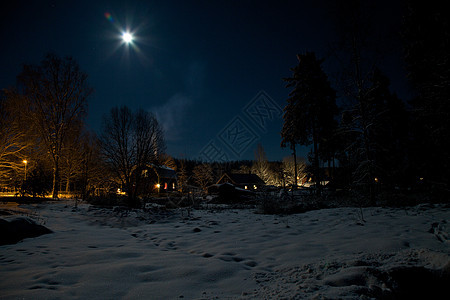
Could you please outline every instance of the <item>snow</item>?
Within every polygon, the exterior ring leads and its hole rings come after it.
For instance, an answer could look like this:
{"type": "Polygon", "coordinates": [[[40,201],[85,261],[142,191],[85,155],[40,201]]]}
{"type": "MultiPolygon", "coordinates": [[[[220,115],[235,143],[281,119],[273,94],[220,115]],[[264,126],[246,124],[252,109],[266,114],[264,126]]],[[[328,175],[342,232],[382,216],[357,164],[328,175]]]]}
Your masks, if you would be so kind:
{"type": "MultiPolygon", "coordinates": [[[[154,207],[151,212],[96,208],[85,203],[73,209],[73,202],[66,201],[32,205],[21,205],[20,209],[31,211],[31,216],[39,216],[39,221],[54,233],[24,240],[16,244],[0,246],[0,299],[104,298],[143,299],[251,299],[356,298],[365,296],[375,298],[381,295],[392,295],[395,276],[405,268],[412,268],[425,276],[427,270],[447,279],[450,271],[450,244],[448,236],[448,224],[450,220],[450,209],[444,205],[423,205],[407,208],[385,208],[377,207],[364,209],[364,224],[359,219],[359,208],[337,208],[312,211],[301,214],[282,216],[256,214],[254,209],[163,210],[154,207]]],[[[421,286],[429,292],[431,287],[421,286]]]]}

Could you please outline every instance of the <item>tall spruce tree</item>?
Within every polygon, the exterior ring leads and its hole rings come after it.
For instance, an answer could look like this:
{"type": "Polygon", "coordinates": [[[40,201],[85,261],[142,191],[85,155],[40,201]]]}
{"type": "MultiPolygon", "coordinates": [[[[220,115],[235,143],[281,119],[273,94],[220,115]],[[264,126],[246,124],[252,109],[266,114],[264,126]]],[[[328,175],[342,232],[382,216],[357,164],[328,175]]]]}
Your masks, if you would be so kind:
{"type": "Polygon", "coordinates": [[[404,55],[409,81],[415,93],[415,97],[411,103],[413,111],[415,140],[414,147],[414,158],[417,169],[417,177],[423,177],[434,185],[444,187],[448,192],[450,179],[450,152],[447,142],[450,138],[450,103],[449,99],[450,91],[450,13],[445,2],[434,2],[432,6],[428,2],[408,1],[408,9],[404,18],[403,31],[404,55]]]}
{"type": "Polygon", "coordinates": [[[324,138],[329,136],[329,132],[333,131],[336,124],[334,118],[337,112],[336,99],[336,93],[330,84],[326,75],[321,66],[323,61],[316,58],[315,54],[311,52],[297,55],[298,61],[298,65],[291,69],[292,73],[292,77],[283,79],[287,82],[287,88],[292,88],[285,108],[283,129],[281,133],[282,137],[282,146],[290,145],[293,150],[295,150],[295,144],[307,146],[312,145],[312,161],[316,183],[318,187],[317,192],[320,193],[320,185],[322,177],[319,164],[321,149],[321,145],[325,142],[324,138]]]}
{"type": "Polygon", "coordinates": [[[390,81],[380,70],[376,68],[371,76],[370,81],[372,85],[368,92],[369,117],[371,121],[371,125],[369,131],[369,137],[372,143],[373,155],[375,165],[378,173],[374,174],[385,186],[401,184],[406,177],[406,170],[408,163],[408,155],[407,151],[408,145],[409,117],[404,104],[398,97],[389,90],[390,81]]]}

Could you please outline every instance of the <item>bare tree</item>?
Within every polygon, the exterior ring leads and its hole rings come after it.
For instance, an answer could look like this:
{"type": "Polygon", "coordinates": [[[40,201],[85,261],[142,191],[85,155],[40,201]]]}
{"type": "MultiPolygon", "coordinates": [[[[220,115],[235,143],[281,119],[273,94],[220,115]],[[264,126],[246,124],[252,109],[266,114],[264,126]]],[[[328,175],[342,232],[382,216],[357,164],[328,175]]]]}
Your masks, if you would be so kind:
{"type": "Polygon", "coordinates": [[[272,176],[269,163],[268,162],[263,146],[259,143],[255,152],[255,160],[252,166],[252,171],[257,175],[267,184],[273,184],[272,180],[272,176]]]}
{"type": "Polygon", "coordinates": [[[82,134],[82,125],[80,122],[79,126],[73,126],[66,136],[62,150],[61,159],[61,174],[60,178],[62,182],[65,182],[65,191],[66,193],[70,191],[70,186],[72,182],[76,177],[80,175],[82,171],[83,149],[84,148],[83,141],[84,137],[82,134]]]}
{"type": "Polygon", "coordinates": [[[110,175],[107,171],[103,160],[102,159],[100,151],[100,144],[96,135],[89,132],[84,132],[82,136],[80,147],[81,156],[80,167],[81,171],[79,175],[80,189],[82,199],[86,199],[90,195],[94,193],[96,187],[100,186],[102,182],[108,181],[110,175]]]}
{"type": "Polygon", "coordinates": [[[285,182],[285,184],[289,185],[293,185],[297,183],[300,179],[301,182],[306,176],[306,165],[304,161],[300,159],[300,160],[295,162],[292,156],[287,157],[283,158],[282,164],[282,168],[285,182]]]}
{"type": "Polygon", "coordinates": [[[8,176],[12,172],[21,173],[24,169],[24,165],[23,161],[26,157],[24,152],[30,145],[26,138],[26,134],[24,130],[21,130],[20,125],[16,117],[16,113],[14,110],[14,103],[15,99],[6,91],[5,96],[0,99],[0,179],[8,176]]]}
{"type": "Polygon", "coordinates": [[[174,170],[175,171],[177,171],[177,165],[173,157],[167,154],[162,154],[160,157],[162,165],[170,168],[174,170]]]}
{"type": "Polygon", "coordinates": [[[193,170],[193,174],[195,182],[205,191],[207,190],[207,186],[212,183],[213,177],[213,171],[210,165],[205,163],[196,166],[193,170]]]}
{"type": "Polygon", "coordinates": [[[115,107],[111,109],[110,114],[105,117],[102,134],[100,139],[103,156],[113,171],[117,176],[129,198],[129,203],[132,207],[137,205],[137,192],[141,183],[143,169],[152,164],[158,164],[160,157],[163,153],[164,149],[164,141],[162,128],[153,114],[141,109],[134,113],[127,107],[124,106],[120,108],[115,107]]]}
{"type": "Polygon", "coordinates": [[[180,163],[180,167],[179,167],[177,172],[178,178],[178,185],[179,189],[182,193],[186,191],[186,189],[188,182],[189,178],[187,170],[187,168],[185,160],[181,160],[180,163]]]}
{"type": "Polygon", "coordinates": [[[24,96],[28,110],[25,114],[30,118],[30,122],[38,133],[40,138],[51,157],[53,166],[53,175],[52,194],[53,198],[58,198],[58,186],[60,178],[60,161],[64,142],[67,134],[72,127],[74,123],[81,121],[85,115],[87,103],[87,98],[93,91],[87,84],[87,75],[80,70],[78,65],[73,59],[69,57],[62,59],[53,54],[48,54],[38,66],[34,65],[25,65],[22,72],[18,77],[19,87],[19,93],[24,96]]]}

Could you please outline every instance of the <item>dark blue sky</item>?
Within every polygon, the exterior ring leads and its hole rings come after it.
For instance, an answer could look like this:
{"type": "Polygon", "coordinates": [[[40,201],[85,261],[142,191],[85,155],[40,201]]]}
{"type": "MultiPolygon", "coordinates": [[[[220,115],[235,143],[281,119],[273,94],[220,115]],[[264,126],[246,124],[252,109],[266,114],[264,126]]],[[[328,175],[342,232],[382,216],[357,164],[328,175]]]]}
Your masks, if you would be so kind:
{"type": "MultiPolygon", "coordinates": [[[[114,106],[126,105],[133,109],[142,108],[154,112],[166,130],[167,152],[175,157],[229,159],[253,159],[257,143],[262,143],[269,160],[280,160],[291,152],[280,148],[280,131],[283,123],[278,110],[284,106],[288,93],[282,78],[290,75],[289,69],[296,64],[296,54],[314,50],[320,58],[328,53],[329,43],[335,40],[336,33],[329,1],[80,1],[2,1],[0,19],[1,56],[0,89],[15,85],[15,79],[24,63],[38,64],[47,52],[53,52],[61,56],[73,56],[89,77],[89,83],[96,91],[89,101],[88,125],[93,131],[100,132],[102,116],[114,106]],[[120,32],[127,28],[135,34],[134,46],[121,44],[120,32]],[[114,21],[107,20],[104,13],[110,13],[114,21]]],[[[399,74],[400,61],[390,61],[387,68],[390,73],[399,74]]],[[[393,89],[401,94],[405,87],[403,80],[393,79],[393,89]]],[[[381,15],[392,16],[391,8],[384,12],[380,9],[381,15]]],[[[300,155],[307,155],[305,148],[300,155]]]]}

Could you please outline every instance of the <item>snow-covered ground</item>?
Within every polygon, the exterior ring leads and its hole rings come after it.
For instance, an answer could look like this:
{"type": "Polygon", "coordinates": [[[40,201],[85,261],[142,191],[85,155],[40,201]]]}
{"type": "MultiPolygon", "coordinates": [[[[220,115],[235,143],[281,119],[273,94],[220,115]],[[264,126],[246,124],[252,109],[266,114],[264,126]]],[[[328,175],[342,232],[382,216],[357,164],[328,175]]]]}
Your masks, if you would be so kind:
{"type": "Polygon", "coordinates": [[[160,213],[126,212],[95,208],[83,203],[73,210],[73,202],[68,201],[52,203],[20,206],[32,211],[40,223],[51,229],[54,233],[24,240],[16,244],[0,246],[0,299],[90,299],[94,298],[113,299],[213,299],[243,298],[247,299],[360,298],[394,297],[407,287],[415,293],[433,294],[448,278],[450,271],[450,243],[448,233],[450,208],[443,205],[424,205],[403,209],[377,207],[364,209],[365,223],[361,223],[358,209],[352,208],[323,209],[295,215],[279,216],[254,214],[254,210],[211,210],[175,211],[160,213]]]}

